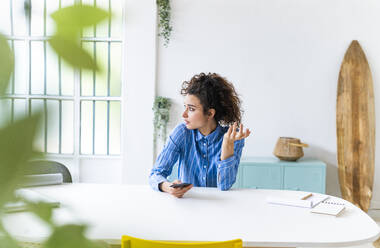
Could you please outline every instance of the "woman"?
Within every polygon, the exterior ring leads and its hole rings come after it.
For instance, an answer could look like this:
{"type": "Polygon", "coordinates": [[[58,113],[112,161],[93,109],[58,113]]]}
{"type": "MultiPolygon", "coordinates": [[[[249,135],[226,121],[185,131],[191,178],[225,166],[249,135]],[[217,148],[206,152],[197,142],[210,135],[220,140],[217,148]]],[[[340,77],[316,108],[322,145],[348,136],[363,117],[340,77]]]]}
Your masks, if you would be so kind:
{"type": "Polygon", "coordinates": [[[193,77],[189,82],[185,81],[182,86],[181,93],[184,97],[184,111],[182,115],[184,123],[180,124],[174,129],[162,151],[159,155],[149,177],[149,183],[153,189],[169,193],[179,198],[194,186],[201,187],[217,187],[221,190],[229,190],[235,181],[245,138],[251,134],[248,128],[244,133],[242,123],[239,129],[237,127],[241,120],[240,100],[232,84],[214,72],[207,74],[202,73],[193,77]],[[178,162],[178,181],[168,182],[167,177],[171,174],[173,166],[178,162]],[[178,184],[182,182],[191,183],[185,187],[173,188],[173,184],[178,184]]]}

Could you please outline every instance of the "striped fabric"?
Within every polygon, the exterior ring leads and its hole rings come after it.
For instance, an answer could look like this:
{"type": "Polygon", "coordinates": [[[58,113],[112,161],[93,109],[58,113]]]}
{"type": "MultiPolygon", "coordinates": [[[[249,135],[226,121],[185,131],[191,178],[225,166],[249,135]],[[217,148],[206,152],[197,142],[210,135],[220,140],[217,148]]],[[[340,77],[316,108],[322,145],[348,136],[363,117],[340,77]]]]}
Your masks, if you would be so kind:
{"type": "Polygon", "coordinates": [[[235,182],[241,155],[244,144],[244,140],[235,141],[234,146],[234,155],[222,161],[220,159],[222,142],[224,134],[229,128],[218,125],[216,129],[210,134],[204,137],[197,129],[189,131],[183,123],[177,126],[169,137],[167,143],[158,157],[151,171],[149,179],[149,184],[153,189],[158,191],[158,184],[162,182],[167,181],[167,177],[171,174],[173,166],[178,162],[178,179],[187,183],[191,183],[196,187],[217,187],[221,190],[228,190],[235,182]]]}

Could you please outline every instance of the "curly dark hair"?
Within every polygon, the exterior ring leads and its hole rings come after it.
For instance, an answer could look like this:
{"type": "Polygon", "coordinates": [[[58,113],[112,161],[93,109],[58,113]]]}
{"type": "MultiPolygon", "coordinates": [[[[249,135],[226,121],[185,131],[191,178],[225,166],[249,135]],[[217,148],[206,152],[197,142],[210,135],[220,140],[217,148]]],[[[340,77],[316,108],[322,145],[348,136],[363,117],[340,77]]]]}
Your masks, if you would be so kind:
{"type": "Polygon", "coordinates": [[[190,81],[183,82],[181,92],[182,96],[193,95],[199,98],[205,114],[211,109],[215,109],[215,117],[216,122],[223,126],[233,124],[234,122],[241,123],[241,101],[238,96],[233,85],[226,79],[215,73],[200,73],[200,74],[193,76],[190,81]]]}

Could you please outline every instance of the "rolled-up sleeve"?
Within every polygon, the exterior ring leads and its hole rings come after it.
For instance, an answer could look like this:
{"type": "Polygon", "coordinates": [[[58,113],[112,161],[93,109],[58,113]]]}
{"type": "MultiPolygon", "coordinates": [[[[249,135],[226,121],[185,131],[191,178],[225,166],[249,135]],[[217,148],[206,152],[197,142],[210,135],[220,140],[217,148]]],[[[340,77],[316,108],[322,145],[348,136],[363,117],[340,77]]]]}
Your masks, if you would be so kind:
{"type": "Polygon", "coordinates": [[[234,146],[234,155],[224,160],[220,160],[220,157],[219,157],[217,169],[217,187],[221,190],[226,191],[224,190],[229,190],[235,182],[238,170],[238,167],[240,163],[241,154],[244,146],[244,139],[242,140],[235,141],[234,146]]]}
{"type": "Polygon", "coordinates": [[[162,182],[168,181],[167,178],[171,173],[174,165],[178,159],[180,155],[181,151],[181,144],[183,144],[185,127],[179,125],[174,129],[172,133],[169,137],[162,151],[159,155],[151,171],[149,178],[149,183],[153,190],[159,191],[158,185],[162,182]]]}

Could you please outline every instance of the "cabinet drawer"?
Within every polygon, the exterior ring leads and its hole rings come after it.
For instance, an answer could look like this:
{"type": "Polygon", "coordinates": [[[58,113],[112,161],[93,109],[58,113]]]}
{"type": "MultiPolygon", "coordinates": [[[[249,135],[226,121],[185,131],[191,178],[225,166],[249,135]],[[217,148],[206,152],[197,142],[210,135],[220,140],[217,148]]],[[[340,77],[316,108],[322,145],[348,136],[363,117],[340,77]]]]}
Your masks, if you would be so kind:
{"type": "Polygon", "coordinates": [[[241,188],[247,188],[270,189],[281,189],[282,187],[281,166],[263,165],[257,165],[251,166],[247,165],[243,165],[240,169],[242,170],[240,175],[241,183],[241,188]]]}
{"type": "Polygon", "coordinates": [[[294,190],[307,191],[321,193],[325,193],[325,167],[312,167],[288,166],[284,168],[284,189],[289,190],[294,190]]]}

